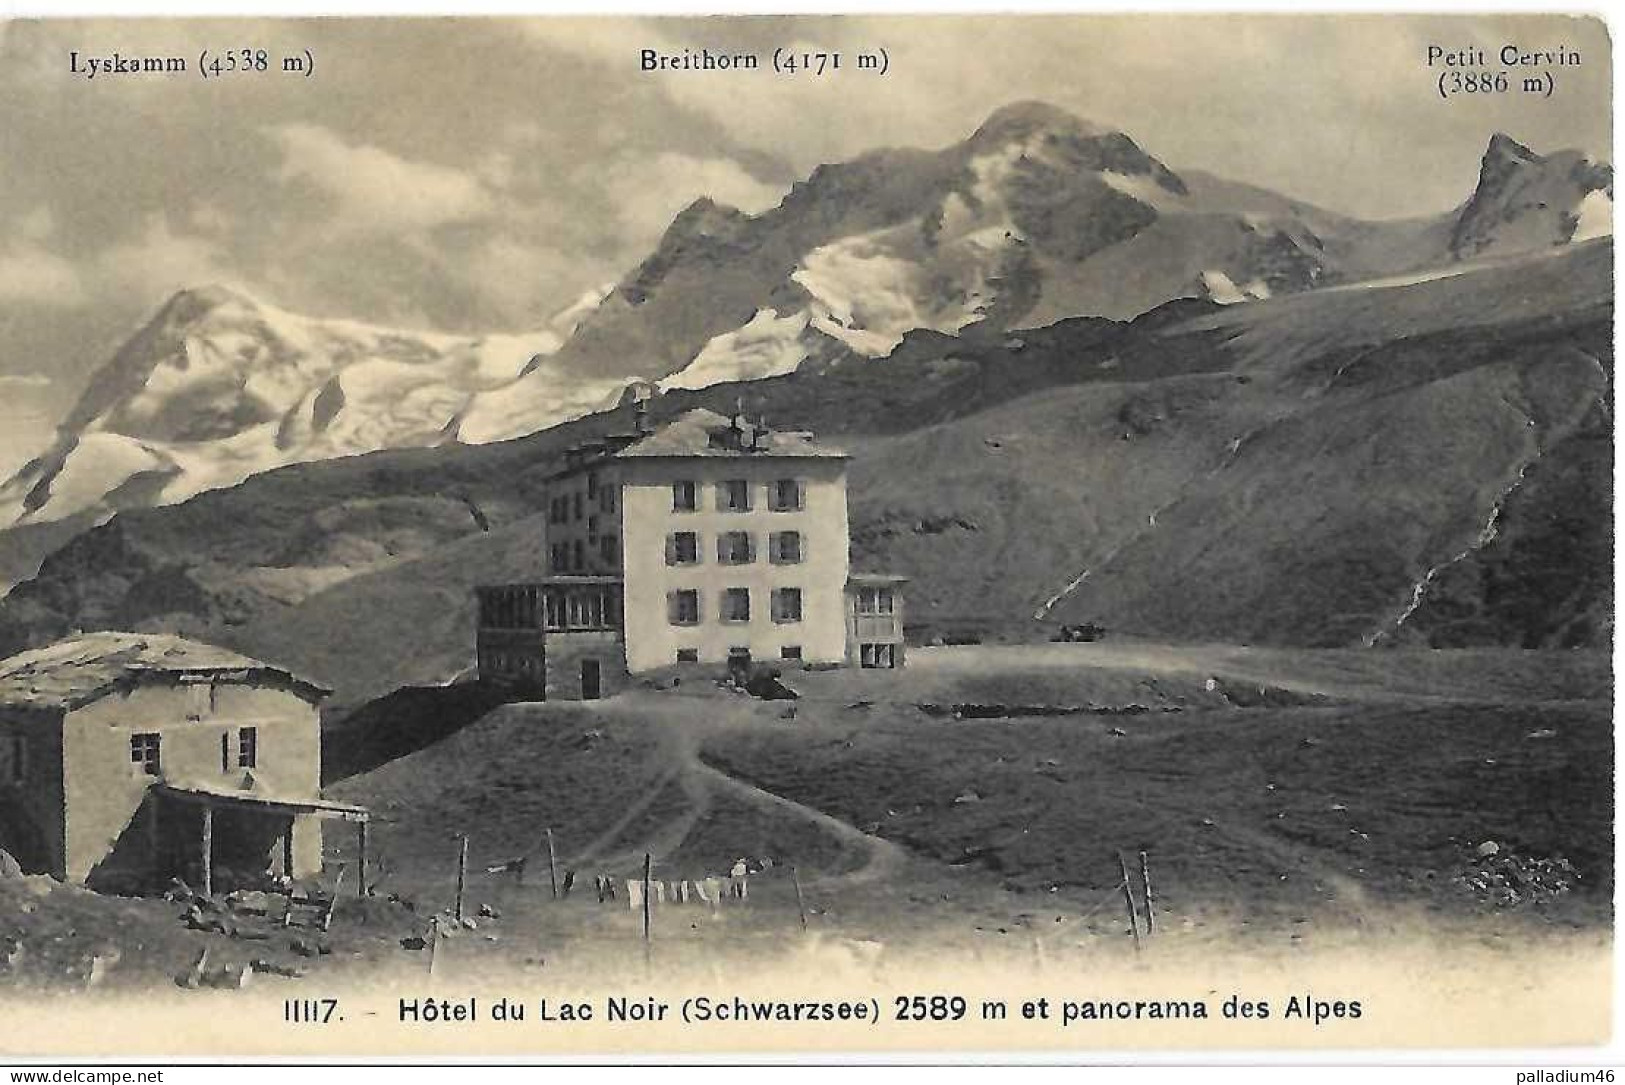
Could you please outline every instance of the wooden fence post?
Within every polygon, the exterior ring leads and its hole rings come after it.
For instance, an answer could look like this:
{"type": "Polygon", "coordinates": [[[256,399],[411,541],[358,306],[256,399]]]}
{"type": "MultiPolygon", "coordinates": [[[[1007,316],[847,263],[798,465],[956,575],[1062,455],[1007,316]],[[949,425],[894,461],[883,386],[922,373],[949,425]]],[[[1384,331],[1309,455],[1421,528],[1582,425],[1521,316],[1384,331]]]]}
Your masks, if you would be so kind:
{"type": "Polygon", "coordinates": [[[559,884],[553,831],[550,826],[546,831],[551,890],[553,899],[557,900],[559,896],[559,884]]]}
{"type": "Polygon", "coordinates": [[[792,866],[791,871],[800,918],[800,924],[803,931],[807,931],[808,923],[807,916],[802,889],[797,868],[792,866]]]}
{"type": "Polygon", "coordinates": [[[358,829],[358,864],[359,876],[357,888],[358,896],[363,897],[367,896],[368,842],[368,824],[366,820],[357,821],[358,829]]]}
{"type": "Polygon", "coordinates": [[[1148,855],[1143,849],[1139,854],[1140,870],[1146,921],[1146,932],[1148,936],[1154,933],[1155,927],[1154,895],[1149,874],[1148,855]]]}
{"type": "Polygon", "coordinates": [[[205,803],[203,807],[202,820],[201,847],[203,895],[210,898],[213,894],[212,860],[213,828],[213,808],[205,803]]]}
{"type": "Polygon", "coordinates": [[[463,834],[461,838],[456,883],[455,910],[455,917],[460,924],[464,917],[464,901],[469,840],[467,834],[463,834]]]}
{"type": "Polygon", "coordinates": [[[1123,855],[1120,851],[1117,855],[1119,862],[1122,881],[1122,886],[1136,951],[1140,951],[1141,945],[1138,918],[1126,861],[1123,855]]]}
{"type": "Polygon", "coordinates": [[[651,883],[652,863],[652,857],[651,853],[646,853],[643,871],[642,884],[642,909],[643,933],[646,964],[649,958],[652,938],[651,921],[652,891],[651,883]]]}

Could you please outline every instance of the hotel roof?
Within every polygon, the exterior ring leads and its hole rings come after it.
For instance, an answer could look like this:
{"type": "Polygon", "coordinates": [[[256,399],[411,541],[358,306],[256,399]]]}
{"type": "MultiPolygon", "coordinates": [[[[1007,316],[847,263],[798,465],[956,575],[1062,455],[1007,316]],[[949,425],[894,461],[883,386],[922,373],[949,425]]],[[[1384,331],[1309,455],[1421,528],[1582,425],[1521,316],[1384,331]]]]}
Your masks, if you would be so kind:
{"type": "Polygon", "coordinates": [[[696,408],[683,413],[655,431],[612,454],[611,458],[624,459],[655,457],[690,457],[694,456],[741,457],[847,458],[847,453],[841,449],[816,443],[811,433],[797,431],[776,431],[753,425],[747,420],[740,429],[728,417],[705,408],[696,408]],[[739,446],[728,444],[729,435],[737,435],[743,440],[739,446]]]}

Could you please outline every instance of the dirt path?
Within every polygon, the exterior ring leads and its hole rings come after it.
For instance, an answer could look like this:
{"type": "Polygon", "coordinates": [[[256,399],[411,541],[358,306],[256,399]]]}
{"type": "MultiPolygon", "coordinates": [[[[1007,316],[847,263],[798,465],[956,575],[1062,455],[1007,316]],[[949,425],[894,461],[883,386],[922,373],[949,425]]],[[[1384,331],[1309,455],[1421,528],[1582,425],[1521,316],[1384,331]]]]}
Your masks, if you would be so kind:
{"type": "MultiPolygon", "coordinates": [[[[703,760],[700,753],[706,737],[724,728],[759,725],[761,702],[742,699],[734,702],[698,701],[662,731],[656,755],[668,764],[638,800],[608,828],[572,857],[573,864],[632,865],[646,852],[658,860],[676,851],[709,813],[716,798],[724,793],[754,808],[788,813],[818,827],[867,856],[857,870],[820,877],[808,885],[858,885],[885,878],[906,861],[907,853],[900,845],[865,833],[846,821],[736,778],[703,760]],[[683,813],[645,840],[627,843],[622,837],[674,781],[683,791],[688,804],[683,813]]],[[[671,701],[662,702],[669,713],[671,701]]]]}
{"type": "Polygon", "coordinates": [[[849,885],[872,882],[892,874],[906,859],[906,853],[900,845],[865,833],[848,823],[816,809],[742,781],[696,758],[690,770],[714,787],[724,790],[754,806],[788,811],[822,828],[843,841],[867,852],[868,857],[863,866],[850,872],[825,876],[817,880],[817,884],[839,883],[849,885]]]}

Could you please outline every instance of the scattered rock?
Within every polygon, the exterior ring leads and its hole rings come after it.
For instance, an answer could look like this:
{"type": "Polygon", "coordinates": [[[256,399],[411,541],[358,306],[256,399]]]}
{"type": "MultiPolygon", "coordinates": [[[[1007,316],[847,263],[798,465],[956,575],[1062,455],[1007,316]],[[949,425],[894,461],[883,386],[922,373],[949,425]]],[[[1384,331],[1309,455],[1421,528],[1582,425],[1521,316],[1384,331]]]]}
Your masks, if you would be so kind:
{"type": "Polygon", "coordinates": [[[249,965],[228,965],[203,977],[203,983],[212,988],[240,990],[249,986],[254,971],[249,965]]]}
{"type": "Polygon", "coordinates": [[[1455,879],[1481,900],[1500,908],[1549,903],[1573,891],[1581,875],[1566,858],[1559,856],[1541,858],[1517,854],[1512,848],[1488,841],[1475,848],[1467,869],[1455,879]]]}
{"type": "Polygon", "coordinates": [[[975,790],[967,790],[956,797],[952,802],[956,805],[981,802],[981,797],[975,790]]]}
{"type": "Polygon", "coordinates": [[[23,877],[23,871],[18,861],[7,851],[0,849],[0,878],[8,879],[23,877]]]}
{"type": "Polygon", "coordinates": [[[287,978],[300,978],[306,974],[304,969],[295,966],[282,964],[262,958],[257,958],[250,962],[249,967],[252,971],[267,974],[275,975],[287,978]]]}
{"type": "Polygon", "coordinates": [[[500,918],[500,913],[492,906],[488,904],[481,904],[477,913],[480,917],[493,919],[500,918]]]}
{"type": "Polygon", "coordinates": [[[1526,739],[1533,740],[1547,740],[1556,737],[1558,733],[1555,729],[1543,728],[1531,732],[1526,735],[1526,739]]]}
{"type": "Polygon", "coordinates": [[[207,965],[208,955],[208,949],[201,950],[191,966],[175,977],[177,985],[187,989],[196,989],[201,985],[207,965]]]}

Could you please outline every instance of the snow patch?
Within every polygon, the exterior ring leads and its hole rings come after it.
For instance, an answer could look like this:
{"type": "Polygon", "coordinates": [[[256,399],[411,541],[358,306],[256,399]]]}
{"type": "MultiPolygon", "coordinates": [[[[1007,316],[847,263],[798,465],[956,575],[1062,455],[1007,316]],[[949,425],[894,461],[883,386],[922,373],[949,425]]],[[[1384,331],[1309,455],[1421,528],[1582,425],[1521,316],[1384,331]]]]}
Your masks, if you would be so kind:
{"type": "Polygon", "coordinates": [[[1596,190],[1585,194],[1577,209],[1578,222],[1570,240],[1574,243],[1612,234],[1612,199],[1603,190],[1596,190]]]}
{"type": "Polygon", "coordinates": [[[659,383],[662,388],[697,389],[732,381],[761,379],[793,372],[806,357],[808,352],[802,338],[809,324],[809,312],[802,310],[781,317],[771,309],[765,308],[757,311],[750,322],[737,330],[713,337],[687,366],[659,383]]]}
{"type": "Polygon", "coordinates": [[[1184,202],[1181,197],[1158,184],[1154,178],[1146,174],[1132,175],[1104,169],[1097,174],[1103,182],[1113,189],[1159,211],[1169,207],[1177,207],[1184,202]]]}
{"type": "Polygon", "coordinates": [[[1210,298],[1217,303],[1224,305],[1235,304],[1249,300],[1226,273],[1217,269],[1209,269],[1202,272],[1201,277],[1210,298]]]}

